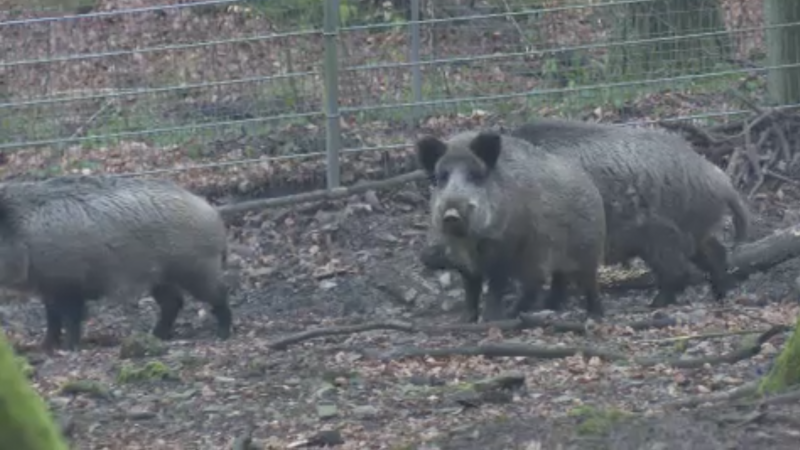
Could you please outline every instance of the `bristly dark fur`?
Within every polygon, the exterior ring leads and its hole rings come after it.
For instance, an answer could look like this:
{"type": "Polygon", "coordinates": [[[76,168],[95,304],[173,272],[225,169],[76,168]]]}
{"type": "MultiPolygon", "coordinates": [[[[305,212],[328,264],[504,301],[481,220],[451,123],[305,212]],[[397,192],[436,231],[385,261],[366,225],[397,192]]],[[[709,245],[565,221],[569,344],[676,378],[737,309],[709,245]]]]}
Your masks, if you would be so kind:
{"type": "Polygon", "coordinates": [[[160,306],[161,313],[153,334],[168,339],[183,301],[182,290],[210,305],[212,314],[218,319],[218,333],[223,339],[230,334],[231,316],[222,274],[227,246],[226,228],[217,210],[202,199],[169,181],[101,176],[65,176],[38,182],[7,182],[0,185],[0,286],[39,294],[45,304],[48,332],[43,345],[48,349],[60,345],[62,328],[67,330],[66,348],[76,348],[80,339],[85,301],[108,297],[130,301],[132,297],[148,291],[160,306]]]}
{"type": "Polygon", "coordinates": [[[485,131],[480,133],[468,132],[452,136],[447,142],[435,143],[429,138],[417,144],[418,159],[425,170],[436,175],[437,182],[431,202],[432,229],[439,235],[450,260],[458,265],[465,286],[466,320],[477,321],[483,281],[489,282],[489,292],[483,311],[484,322],[503,318],[502,299],[508,281],[515,278],[523,284],[525,293],[515,307],[516,312],[526,310],[535,305],[542,285],[550,278],[556,287],[546,301],[546,306],[555,309],[563,305],[567,280],[575,280],[584,292],[587,311],[594,316],[602,316],[602,308],[597,291],[597,268],[603,256],[605,226],[602,199],[589,177],[578,164],[543,151],[519,139],[485,131]]]}

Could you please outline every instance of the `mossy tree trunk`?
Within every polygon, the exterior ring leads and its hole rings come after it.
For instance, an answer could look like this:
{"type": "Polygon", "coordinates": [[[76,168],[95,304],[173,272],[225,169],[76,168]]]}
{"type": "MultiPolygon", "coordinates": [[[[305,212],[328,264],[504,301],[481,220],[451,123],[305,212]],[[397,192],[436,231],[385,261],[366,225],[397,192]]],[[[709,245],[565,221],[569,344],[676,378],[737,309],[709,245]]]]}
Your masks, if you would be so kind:
{"type": "Polygon", "coordinates": [[[16,361],[14,352],[7,340],[4,333],[0,329],[0,447],[17,450],[69,450],[59,430],[54,423],[47,409],[46,405],[30,385],[16,361]]]}
{"type": "Polygon", "coordinates": [[[688,74],[706,73],[714,69],[719,63],[728,60],[731,50],[731,42],[725,31],[725,26],[719,0],[655,0],[646,2],[628,3],[615,9],[617,40],[626,43],[610,49],[610,66],[623,79],[648,79],[688,74]]]}
{"type": "Polygon", "coordinates": [[[759,390],[761,394],[770,394],[782,391],[787,388],[800,385],[800,317],[799,315],[791,338],[786,342],[785,346],[775,361],[769,373],[762,379],[759,390]]]}
{"type": "Polygon", "coordinates": [[[794,67],[771,69],[768,74],[768,87],[771,99],[780,104],[800,104],[800,59],[800,24],[800,0],[764,0],[765,10],[766,36],[768,60],[768,66],[780,66],[799,65],[794,67]],[[785,24],[796,24],[782,27],[785,24]]]}

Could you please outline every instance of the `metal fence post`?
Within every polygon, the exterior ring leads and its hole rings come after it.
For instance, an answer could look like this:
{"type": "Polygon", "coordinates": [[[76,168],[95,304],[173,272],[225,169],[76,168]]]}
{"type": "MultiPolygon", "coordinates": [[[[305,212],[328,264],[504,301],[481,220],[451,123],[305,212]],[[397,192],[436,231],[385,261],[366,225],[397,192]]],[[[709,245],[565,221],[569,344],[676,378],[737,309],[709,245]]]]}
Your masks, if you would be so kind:
{"type": "Polygon", "coordinates": [[[412,64],[412,92],[414,105],[412,111],[412,122],[415,126],[421,115],[421,108],[418,104],[422,102],[422,79],[420,63],[420,0],[410,0],[411,20],[409,29],[410,35],[410,61],[412,64]]]}
{"type": "Polygon", "coordinates": [[[328,190],[340,187],[340,163],[339,156],[341,148],[340,117],[338,100],[338,79],[339,65],[337,52],[339,25],[339,16],[340,0],[323,0],[325,5],[324,16],[324,28],[323,32],[325,53],[324,62],[325,105],[326,125],[326,178],[328,190]]]}

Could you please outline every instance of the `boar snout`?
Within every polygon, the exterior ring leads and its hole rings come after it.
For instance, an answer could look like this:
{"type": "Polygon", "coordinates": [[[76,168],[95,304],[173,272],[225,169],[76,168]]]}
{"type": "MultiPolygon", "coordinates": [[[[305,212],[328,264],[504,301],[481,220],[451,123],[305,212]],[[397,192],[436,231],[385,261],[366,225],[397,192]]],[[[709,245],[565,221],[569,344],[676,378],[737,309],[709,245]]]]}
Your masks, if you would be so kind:
{"type": "Polygon", "coordinates": [[[450,234],[457,236],[464,236],[466,229],[464,221],[460,212],[455,208],[449,208],[444,212],[442,222],[444,232],[450,234]]]}
{"type": "Polygon", "coordinates": [[[468,218],[458,209],[454,207],[446,209],[443,215],[442,222],[443,232],[458,237],[465,237],[467,233],[468,218]]]}

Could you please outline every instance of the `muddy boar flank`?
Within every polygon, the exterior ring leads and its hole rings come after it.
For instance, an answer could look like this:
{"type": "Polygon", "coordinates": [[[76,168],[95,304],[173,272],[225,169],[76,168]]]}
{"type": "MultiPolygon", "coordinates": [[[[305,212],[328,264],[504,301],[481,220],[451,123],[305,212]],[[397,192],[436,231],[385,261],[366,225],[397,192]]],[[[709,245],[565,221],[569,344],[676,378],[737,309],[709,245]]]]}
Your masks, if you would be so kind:
{"type": "Polygon", "coordinates": [[[183,291],[208,304],[218,323],[217,335],[224,339],[230,335],[232,318],[227,299],[227,289],[222,279],[227,249],[226,228],[217,211],[203,199],[168,181],[98,176],[66,176],[39,182],[0,182],[0,285],[40,296],[45,306],[47,329],[43,345],[50,349],[61,344],[62,326],[66,333],[66,348],[74,349],[80,340],[85,301],[108,297],[128,299],[148,291],[160,306],[160,315],[152,334],[168,340],[183,302],[183,291]]]}
{"type": "Polygon", "coordinates": [[[550,279],[553,286],[546,301],[547,306],[556,309],[563,303],[568,280],[575,280],[584,294],[587,313],[598,316],[603,313],[597,290],[597,269],[603,257],[605,225],[602,198],[588,176],[576,163],[544,151],[522,140],[490,132],[465,132],[453,136],[446,142],[433,137],[421,138],[416,145],[417,158],[421,166],[435,181],[430,207],[431,225],[446,247],[448,257],[460,267],[465,289],[466,321],[477,322],[483,280],[487,281],[489,289],[483,312],[484,321],[499,320],[503,315],[502,298],[507,282],[514,278],[522,284],[523,295],[515,307],[517,312],[526,310],[535,304],[542,285],[550,279]]]}
{"type": "Polygon", "coordinates": [[[732,212],[736,243],[746,240],[749,233],[749,213],[742,199],[725,173],[693,150],[681,137],[667,132],[553,119],[541,119],[511,130],[510,134],[539,146],[552,153],[576,158],[591,175],[604,200],[606,215],[608,245],[605,253],[608,264],[624,262],[636,256],[640,256],[656,275],[658,292],[650,305],[657,307],[673,303],[686,286],[689,275],[687,262],[690,261],[707,274],[715,299],[722,300],[733,285],[728,273],[727,250],[714,234],[718,230],[727,208],[732,212]]]}

